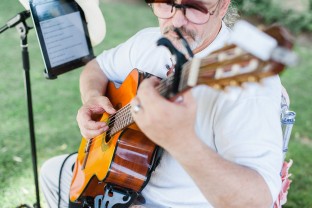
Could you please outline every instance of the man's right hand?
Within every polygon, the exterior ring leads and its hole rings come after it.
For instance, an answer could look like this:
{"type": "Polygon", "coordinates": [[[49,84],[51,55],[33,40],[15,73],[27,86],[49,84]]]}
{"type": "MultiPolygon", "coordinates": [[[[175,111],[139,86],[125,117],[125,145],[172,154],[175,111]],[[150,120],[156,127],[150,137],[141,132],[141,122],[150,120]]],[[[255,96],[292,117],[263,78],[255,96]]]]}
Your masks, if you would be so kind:
{"type": "Polygon", "coordinates": [[[83,105],[78,111],[76,119],[81,132],[82,136],[87,139],[90,139],[103,133],[108,130],[108,125],[104,122],[99,121],[99,117],[105,112],[109,114],[114,114],[116,111],[107,97],[103,96],[96,96],[98,97],[93,97],[83,104],[83,105]]]}

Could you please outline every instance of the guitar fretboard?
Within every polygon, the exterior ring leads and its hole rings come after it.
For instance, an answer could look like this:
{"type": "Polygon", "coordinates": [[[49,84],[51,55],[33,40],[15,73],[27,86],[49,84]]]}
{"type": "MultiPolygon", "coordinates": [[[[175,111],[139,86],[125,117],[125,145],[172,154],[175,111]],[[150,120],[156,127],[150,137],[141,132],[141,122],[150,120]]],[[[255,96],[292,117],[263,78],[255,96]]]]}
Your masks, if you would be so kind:
{"type": "MultiPolygon", "coordinates": [[[[263,77],[257,77],[257,73],[261,73],[265,76],[270,76],[269,72],[273,73],[274,66],[268,65],[268,67],[264,67],[264,62],[238,47],[234,45],[229,45],[202,59],[194,59],[184,64],[180,76],[180,81],[177,92],[180,93],[189,88],[199,84],[205,84],[213,87],[219,89],[226,86],[237,84],[237,82],[244,83],[242,82],[257,80],[263,77]],[[263,63],[261,66],[260,62],[263,63]]],[[[128,104],[109,117],[109,129],[106,134],[111,137],[121,130],[134,123],[131,113],[131,105],[128,104]]],[[[172,94],[174,81],[174,72],[165,79],[161,80],[159,85],[156,88],[160,95],[168,99],[172,98],[176,94],[172,94]]]]}

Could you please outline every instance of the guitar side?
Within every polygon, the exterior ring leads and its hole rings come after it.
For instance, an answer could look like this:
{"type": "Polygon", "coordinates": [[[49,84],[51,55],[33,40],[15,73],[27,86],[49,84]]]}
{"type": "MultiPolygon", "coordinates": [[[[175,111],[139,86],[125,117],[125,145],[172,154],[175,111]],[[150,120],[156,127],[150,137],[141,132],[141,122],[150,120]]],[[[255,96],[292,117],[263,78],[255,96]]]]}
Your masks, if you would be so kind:
{"type": "MultiPolygon", "coordinates": [[[[128,128],[117,133],[110,138],[104,133],[92,139],[88,155],[86,154],[85,149],[88,141],[83,137],[79,149],[78,154],[73,173],[72,183],[70,189],[70,201],[79,201],[79,197],[90,196],[94,197],[100,194],[103,194],[106,183],[111,183],[137,191],[141,190],[147,176],[146,175],[150,168],[150,162],[152,161],[156,145],[146,138],[144,134],[140,131],[136,125],[132,124],[128,128]],[[86,156],[87,158],[85,163],[86,156]]],[[[143,76],[137,70],[133,70],[119,88],[115,87],[114,83],[109,82],[106,95],[117,110],[127,105],[136,94],[138,86],[143,76]]],[[[102,117],[101,121],[109,122],[109,115],[105,113],[102,117]]]]}

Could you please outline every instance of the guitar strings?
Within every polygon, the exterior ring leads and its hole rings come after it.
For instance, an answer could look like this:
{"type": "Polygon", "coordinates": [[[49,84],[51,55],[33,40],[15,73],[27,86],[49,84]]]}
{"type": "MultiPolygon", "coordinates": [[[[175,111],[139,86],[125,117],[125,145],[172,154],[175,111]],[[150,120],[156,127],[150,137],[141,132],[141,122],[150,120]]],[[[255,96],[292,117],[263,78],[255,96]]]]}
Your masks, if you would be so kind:
{"type": "MultiPolygon", "coordinates": [[[[126,117],[126,119],[130,118],[130,121],[126,123],[132,123],[133,120],[131,114],[130,110],[132,105],[128,104],[124,106],[124,107],[117,111],[117,113],[113,115],[109,116],[109,127],[108,131],[111,130],[111,126],[112,128],[117,124],[115,123],[119,118],[126,117]]],[[[171,85],[173,79],[169,78],[165,80],[162,80],[160,84],[156,87],[157,91],[161,93],[159,94],[163,94],[165,91],[167,87],[164,83],[169,81],[171,85]]]]}
{"type": "MultiPolygon", "coordinates": [[[[114,114],[109,116],[108,119],[109,123],[108,124],[108,130],[106,131],[107,135],[112,136],[120,130],[128,125],[129,125],[134,122],[133,118],[130,111],[131,107],[130,103],[123,107],[114,114]]],[[[205,68],[210,65],[216,62],[228,60],[238,55],[240,55],[244,54],[243,51],[238,50],[238,52],[235,47],[233,48],[229,48],[222,52],[222,51],[212,54],[204,58],[202,58],[201,62],[202,64],[200,68],[205,68]],[[224,60],[218,60],[220,59],[226,59],[224,60]],[[205,67],[202,66],[204,65],[205,67]]],[[[173,82],[174,78],[174,74],[170,74],[167,79],[161,81],[159,85],[156,88],[160,94],[164,96],[168,91],[168,86],[171,86],[173,82]]],[[[185,86],[186,84],[184,83],[187,83],[188,76],[184,76],[186,75],[184,74],[189,75],[191,69],[189,66],[188,68],[184,68],[182,72],[182,82],[185,86]]],[[[97,140],[94,138],[90,139],[93,140],[97,140]]]]}

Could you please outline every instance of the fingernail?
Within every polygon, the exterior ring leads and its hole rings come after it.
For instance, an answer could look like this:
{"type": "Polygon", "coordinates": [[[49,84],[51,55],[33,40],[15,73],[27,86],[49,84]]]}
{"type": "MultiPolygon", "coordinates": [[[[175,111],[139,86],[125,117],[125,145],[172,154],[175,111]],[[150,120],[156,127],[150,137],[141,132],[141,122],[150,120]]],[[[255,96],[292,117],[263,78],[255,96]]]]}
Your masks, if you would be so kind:
{"type": "Polygon", "coordinates": [[[183,101],[183,95],[182,97],[181,95],[177,97],[175,101],[177,103],[182,103],[183,101]]]}

